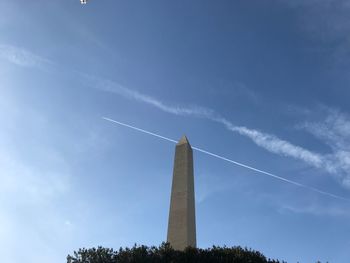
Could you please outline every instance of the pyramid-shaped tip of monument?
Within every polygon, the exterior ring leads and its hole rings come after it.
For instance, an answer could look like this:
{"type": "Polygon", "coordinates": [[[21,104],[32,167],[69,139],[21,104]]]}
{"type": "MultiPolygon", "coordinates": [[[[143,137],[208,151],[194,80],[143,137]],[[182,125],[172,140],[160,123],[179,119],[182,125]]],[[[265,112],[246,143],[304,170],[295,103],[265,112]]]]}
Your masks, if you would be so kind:
{"type": "Polygon", "coordinates": [[[188,138],[184,135],[183,135],[180,140],[179,140],[177,144],[179,145],[182,144],[189,144],[188,138]]]}

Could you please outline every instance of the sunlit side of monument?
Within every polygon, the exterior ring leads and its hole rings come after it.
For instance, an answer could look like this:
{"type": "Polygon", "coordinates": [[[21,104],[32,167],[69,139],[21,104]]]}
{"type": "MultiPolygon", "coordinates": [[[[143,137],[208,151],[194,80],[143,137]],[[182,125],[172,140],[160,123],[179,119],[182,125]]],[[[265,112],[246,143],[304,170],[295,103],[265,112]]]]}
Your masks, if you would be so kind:
{"type": "Polygon", "coordinates": [[[175,154],[173,175],[170,206],[168,227],[167,240],[175,250],[183,250],[187,247],[196,247],[196,234],[195,211],[194,183],[193,160],[193,155],[191,146],[184,135],[176,145],[175,154]]]}

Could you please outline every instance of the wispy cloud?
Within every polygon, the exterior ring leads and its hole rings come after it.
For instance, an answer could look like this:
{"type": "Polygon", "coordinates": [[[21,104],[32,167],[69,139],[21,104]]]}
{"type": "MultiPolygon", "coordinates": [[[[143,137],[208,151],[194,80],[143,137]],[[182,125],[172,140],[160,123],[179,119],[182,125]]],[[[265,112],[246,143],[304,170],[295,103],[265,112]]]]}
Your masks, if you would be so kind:
{"type": "Polygon", "coordinates": [[[40,68],[44,68],[46,64],[47,65],[52,63],[47,59],[33,53],[25,49],[16,46],[0,44],[0,58],[5,60],[16,65],[23,67],[27,67],[31,68],[33,67],[40,68]]]}
{"type": "Polygon", "coordinates": [[[235,126],[230,122],[225,119],[219,119],[215,121],[220,122],[226,126],[226,128],[234,132],[236,132],[251,139],[255,143],[259,146],[271,152],[293,158],[302,160],[311,165],[315,167],[320,168],[322,164],[323,159],[321,155],[303,148],[281,139],[276,136],[253,129],[250,129],[246,127],[239,126],[235,126]]]}
{"type": "MultiPolygon", "coordinates": [[[[332,152],[328,154],[323,154],[311,151],[300,146],[293,144],[274,135],[262,132],[258,130],[235,125],[227,119],[218,114],[214,110],[198,106],[185,107],[169,105],[153,97],[125,87],[112,81],[101,80],[89,77],[90,85],[95,88],[141,102],[150,105],[168,113],[184,116],[189,116],[208,119],[208,120],[222,124],[228,130],[246,137],[250,139],[257,145],[265,149],[270,152],[287,157],[291,157],[301,161],[312,167],[324,170],[340,179],[343,185],[350,188],[350,156],[346,149],[337,148],[332,152]]],[[[322,124],[315,124],[307,123],[303,125],[310,131],[314,131],[314,134],[333,142],[335,139],[337,144],[342,145],[342,140],[349,140],[348,133],[349,133],[348,126],[350,123],[345,117],[338,114],[338,118],[334,120],[334,116],[330,116],[322,125],[326,125],[323,130],[316,127],[322,124]],[[336,127],[333,130],[329,127],[336,127]]]]}
{"type": "Polygon", "coordinates": [[[305,130],[328,145],[333,151],[331,154],[324,156],[324,165],[328,172],[337,175],[346,187],[350,188],[350,116],[347,115],[335,109],[325,108],[325,118],[315,122],[305,122],[297,127],[305,130]]]}
{"type": "Polygon", "coordinates": [[[350,150],[350,116],[340,112],[339,110],[328,108],[321,109],[326,117],[322,120],[315,122],[305,122],[299,126],[312,134],[316,137],[327,143],[330,147],[336,150],[343,150],[347,151],[350,150]]]}
{"type": "Polygon", "coordinates": [[[116,94],[124,97],[129,99],[133,99],[137,101],[145,103],[157,108],[165,112],[177,115],[190,115],[198,117],[207,117],[214,116],[214,112],[211,110],[206,108],[195,106],[190,107],[170,106],[155,98],[150,96],[131,89],[125,87],[119,84],[109,80],[103,80],[89,76],[84,76],[89,80],[94,82],[88,82],[91,87],[96,88],[100,90],[116,94]]]}

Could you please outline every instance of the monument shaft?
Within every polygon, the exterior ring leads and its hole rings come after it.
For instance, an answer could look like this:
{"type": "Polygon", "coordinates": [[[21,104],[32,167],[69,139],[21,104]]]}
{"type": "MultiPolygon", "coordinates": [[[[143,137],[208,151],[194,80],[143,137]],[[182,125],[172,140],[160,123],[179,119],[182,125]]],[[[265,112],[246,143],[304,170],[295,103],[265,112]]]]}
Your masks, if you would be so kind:
{"type": "Polygon", "coordinates": [[[193,160],[193,156],[192,149],[186,137],[184,135],[176,146],[175,155],[173,175],[171,195],[169,218],[168,227],[167,240],[174,249],[179,250],[184,250],[187,246],[196,247],[196,234],[195,211],[194,183],[193,160]]]}

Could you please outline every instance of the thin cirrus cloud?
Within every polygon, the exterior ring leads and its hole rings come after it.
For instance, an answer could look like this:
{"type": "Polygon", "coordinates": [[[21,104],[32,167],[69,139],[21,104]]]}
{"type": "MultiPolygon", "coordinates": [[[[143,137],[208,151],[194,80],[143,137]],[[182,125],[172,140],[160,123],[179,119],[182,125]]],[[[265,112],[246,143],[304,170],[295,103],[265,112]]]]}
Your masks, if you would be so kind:
{"type": "MultiPolygon", "coordinates": [[[[350,155],[348,151],[338,148],[334,148],[332,152],[328,154],[322,154],[308,150],[300,146],[295,145],[274,135],[262,132],[255,129],[251,129],[243,126],[237,126],[211,109],[197,106],[187,107],[174,106],[168,105],[161,101],[153,97],[125,87],[119,84],[109,80],[103,80],[89,76],[84,76],[87,80],[88,85],[99,90],[111,93],[133,100],[150,105],[164,112],[181,116],[189,116],[199,118],[204,118],[211,121],[222,124],[226,129],[232,132],[237,133],[250,139],[258,146],[270,152],[287,157],[291,157],[301,161],[312,167],[320,169],[336,177],[345,187],[350,188],[350,155]]],[[[350,123],[349,119],[344,116],[338,119],[338,124],[334,130],[330,129],[332,124],[326,122],[325,130],[329,129],[329,132],[336,132],[337,142],[344,140],[349,140],[348,131],[346,128],[350,123]]],[[[321,138],[328,138],[330,141],[335,138],[330,134],[321,135],[316,133],[317,128],[313,128],[315,124],[304,124],[305,129],[310,132],[315,136],[321,138]]],[[[332,119],[331,115],[328,119],[332,119]]]]}
{"type": "Polygon", "coordinates": [[[51,61],[47,59],[33,53],[23,48],[17,47],[12,45],[0,44],[0,59],[3,59],[9,62],[18,66],[32,68],[39,68],[43,69],[49,64],[51,64],[51,61]]]}
{"type": "Polygon", "coordinates": [[[308,132],[329,146],[332,150],[332,154],[325,156],[325,161],[324,166],[326,167],[327,171],[333,174],[337,174],[340,179],[345,186],[350,188],[350,177],[349,173],[350,169],[350,116],[347,115],[335,109],[325,108],[323,111],[326,118],[315,122],[305,122],[298,127],[308,132]]]}
{"type": "Polygon", "coordinates": [[[325,111],[326,118],[321,122],[307,122],[299,126],[300,127],[306,130],[312,134],[316,137],[324,141],[332,148],[336,150],[343,150],[347,151],[350,150],[350,117],[338,111],[333,109],[326,108],[322,110],[325,111]]]}

